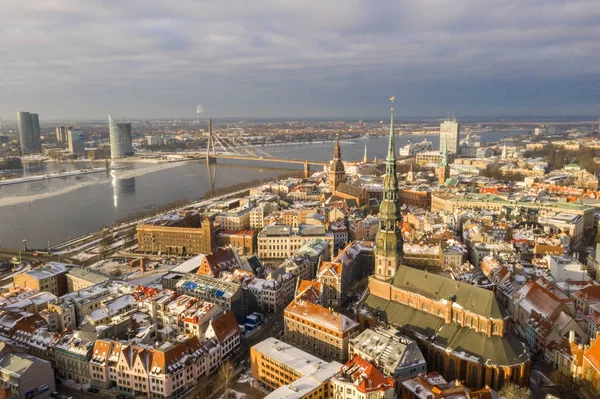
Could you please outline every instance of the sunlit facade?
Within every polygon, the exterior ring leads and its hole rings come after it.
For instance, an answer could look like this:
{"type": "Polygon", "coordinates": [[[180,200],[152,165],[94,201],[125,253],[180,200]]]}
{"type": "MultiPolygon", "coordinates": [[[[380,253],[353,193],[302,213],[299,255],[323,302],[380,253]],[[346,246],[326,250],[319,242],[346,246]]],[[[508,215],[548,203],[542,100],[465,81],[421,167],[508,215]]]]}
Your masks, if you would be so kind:
{"type": "Polygon", "coordinates": [[[111,158],[116,159],[122,158],[133,155],[132,139],[131,132],[131,123],[118,123],[108,114],[110,136],[111,158]]]}

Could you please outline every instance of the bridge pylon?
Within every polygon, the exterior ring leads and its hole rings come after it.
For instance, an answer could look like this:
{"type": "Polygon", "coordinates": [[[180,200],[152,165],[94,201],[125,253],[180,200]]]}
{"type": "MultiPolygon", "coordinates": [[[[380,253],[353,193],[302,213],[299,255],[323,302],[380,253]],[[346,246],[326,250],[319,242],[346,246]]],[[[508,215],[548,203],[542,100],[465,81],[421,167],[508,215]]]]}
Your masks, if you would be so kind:
{"type": "Polygon", "coordinates": [[[308,178],[310,175],[310,166],[308,162],[306,160],[304,163],[304,178],[308,178]]]}
{"type": "Polygon", "coordinates": [[[208,133],[209,131],[208,141],[206,147],[206,157],[207,163],[212,164],[217,163],[215,146],[215,141],[213,136],[212,125],[212,121],[210,118],[208,121],[208,133]]]}

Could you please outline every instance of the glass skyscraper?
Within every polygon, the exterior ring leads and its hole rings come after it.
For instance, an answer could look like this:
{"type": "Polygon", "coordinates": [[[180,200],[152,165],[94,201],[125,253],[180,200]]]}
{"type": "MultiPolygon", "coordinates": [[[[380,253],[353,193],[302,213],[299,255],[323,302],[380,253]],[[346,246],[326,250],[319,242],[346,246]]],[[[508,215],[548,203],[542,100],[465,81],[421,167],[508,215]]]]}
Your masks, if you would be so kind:
{"type": "Polygon", "coordinates": [[[27,112],[18,112],[17,115],[19,134],[20,145],[23,153],[41,152],[41,135],[38,114],[34,114],[27,112]]]}
{"type": "Polygon", "coordinates": [[[133,155],[131,128],[131,123],[118,123],[108,114],[109,125],[111,156],[112,159],[118,159],[133,155]]]}

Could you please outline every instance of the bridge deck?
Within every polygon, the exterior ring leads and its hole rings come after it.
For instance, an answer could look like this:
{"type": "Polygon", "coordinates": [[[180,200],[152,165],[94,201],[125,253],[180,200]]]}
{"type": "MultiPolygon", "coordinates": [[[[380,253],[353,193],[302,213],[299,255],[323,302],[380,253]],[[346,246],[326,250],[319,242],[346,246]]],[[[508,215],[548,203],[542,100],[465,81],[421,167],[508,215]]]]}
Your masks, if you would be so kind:
{"type": "Polygon", "coordinates": [[[219,159],[247,160],[254,161],[274,162],[279,163],[304,164],[326,166],[324,165],[328,165],[328,162],[322,161],[303,160],[297,159],[274,158],[264,157],[254,157],[246,156],[228,155],[217,154],[213,155],[209,155],[210,158],[219,159]]]}

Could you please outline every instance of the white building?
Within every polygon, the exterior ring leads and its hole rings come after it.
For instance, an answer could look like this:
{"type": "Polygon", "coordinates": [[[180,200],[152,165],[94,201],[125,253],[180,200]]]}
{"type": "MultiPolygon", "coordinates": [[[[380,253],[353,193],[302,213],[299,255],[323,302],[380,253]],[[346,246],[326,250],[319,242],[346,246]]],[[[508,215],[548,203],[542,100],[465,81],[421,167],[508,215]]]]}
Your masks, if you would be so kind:
{"type": "Polygon", "coordinates": [[[444,121],[440,125],[440,152],[442,152],[443,154],[445,147],[447,152],[452,153],[458,155],[459,151],[460,123],[453,118],[444,121]]]}
{"type": "Polygon", "coordinates": [[[546,255],[545,258],[548,263],[548,265],[551,274],[557,282],[574,281],[587,281],[591,280],[590,276],[587,273],[587,269],[584,265],[574,258],[569,256],[564,255],[560,256],[546,255]]]}
{"type": "Polygon", "coordinates": [[[215,222],[220,224],[222,230],[239,230],[246,229],[250,228],[250,215],[252,208],[238,208],[225,212],[219,213],[215,218],[215,222]]]}
{"type": "Polygon", "coordinates": [[[326,231],[323,225],[300,225],[296,228],[289,225],[280,225],[272,224],[264,228],[258,235],[258,256],[262,259],[285,259],[290,257],[296,253],[304,244],[318,238],[325,240],[330,244],[330,253],[334,252],[334,238],[332,233],[326,231]]]}

